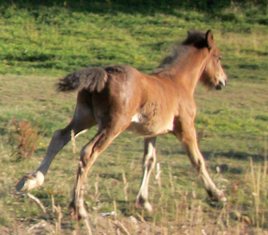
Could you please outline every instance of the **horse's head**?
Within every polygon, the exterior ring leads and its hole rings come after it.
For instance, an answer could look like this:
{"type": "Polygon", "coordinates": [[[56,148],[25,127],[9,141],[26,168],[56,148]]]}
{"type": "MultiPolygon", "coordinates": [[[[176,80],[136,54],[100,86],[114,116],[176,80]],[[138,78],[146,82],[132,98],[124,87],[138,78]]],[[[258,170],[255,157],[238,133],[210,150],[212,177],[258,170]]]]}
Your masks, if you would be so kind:
{"type": "Polygon", "coordinates": [[[202,45],[205,45],[205,49],[208,54],[207,55],[207,59],[205,63],[205,67],[203,72],[201,76],[201,81],[207,86],[213,88],[220,89],[226,85],[227,77],[221,64],[221,56],[220,51],[217,47],[214,41],[212,31],[208,30],[205,35],[205,43],[202,45]]]}

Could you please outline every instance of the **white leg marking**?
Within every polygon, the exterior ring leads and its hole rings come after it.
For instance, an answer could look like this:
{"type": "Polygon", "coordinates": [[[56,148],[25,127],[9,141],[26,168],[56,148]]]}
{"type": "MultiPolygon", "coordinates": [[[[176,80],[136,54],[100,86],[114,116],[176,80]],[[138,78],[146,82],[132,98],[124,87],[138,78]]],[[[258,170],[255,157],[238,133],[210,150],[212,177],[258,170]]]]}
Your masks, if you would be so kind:
{"type": "Polygon", "coordinates": [[[27,178],[21,190],[22,191],[29,191],[42,185],[44,181],[44,174],[40,171],[38,171],[32,175],[30,175],[28,179],[27,178]]]}
{"type": "Polygon", "coordinates": [[[145,146],[144,165],[144,170],[143,177],[141,185],[137,198],[136,202],[137,206],[142,206],[147,210],[150,212],[151,210],[152,212],[152,207],[148,201],[148,191],[149,179],[152,171],[155,165],[156,160],[155,145],[155,137],[154,139],[146,140],[145,141],[145,146]]]}

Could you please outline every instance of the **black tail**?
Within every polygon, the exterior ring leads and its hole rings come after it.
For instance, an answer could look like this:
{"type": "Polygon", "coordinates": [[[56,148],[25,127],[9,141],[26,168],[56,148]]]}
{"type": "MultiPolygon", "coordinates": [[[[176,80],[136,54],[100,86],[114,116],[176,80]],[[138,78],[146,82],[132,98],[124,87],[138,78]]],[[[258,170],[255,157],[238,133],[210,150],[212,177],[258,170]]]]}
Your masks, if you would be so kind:
{"type": "Polygon", "coordinates": [[[57,90],[62,92],[71,91],[84,88],[90,92],[96,91],[99,92],[103,90],[105,86],[108,76],[104,68],[86,68],[81,70],[74,73],[70,74],[63,78],[59,80],[59,82],[55,85],[57,86],[57,90]]]}

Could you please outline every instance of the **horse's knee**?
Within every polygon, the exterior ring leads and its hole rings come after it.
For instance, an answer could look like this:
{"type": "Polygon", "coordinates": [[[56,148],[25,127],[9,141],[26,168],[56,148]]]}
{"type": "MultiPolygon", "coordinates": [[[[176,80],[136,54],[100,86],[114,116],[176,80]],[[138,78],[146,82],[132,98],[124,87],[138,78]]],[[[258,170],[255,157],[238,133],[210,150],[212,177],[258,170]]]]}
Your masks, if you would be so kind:
{"type": "Polygon", "coordinates": [[[87,129],[91,125],[82,125],[78,122],[74,120],[72,120],[65,128],[56,130],[53,134],[53,139],[63,139],[67,141],[68,141],[71,139],[72,131],[75,136],[81,132],[87,129]]]}
{"type": "Polygon", "coordinates": [[[90,157],[92,154],[92,147],[90,146],[86,147],[85,147],[81,150],[80,155],[80,161],[82,162],[83,166],[86,166],[88,161],[89,161],[90,157]]]}
{"type": "Polygon", "coordinates": [[[96,153],[100,148],[102,144],[102,141],[103,137],[101,136],[97,136],[97,137],[90,142],[90,143],[83,147],[80,153],[80,161],[84,164],[82,165],[87,165],[87,162],[90,160],[94,153],[96,153]]]}

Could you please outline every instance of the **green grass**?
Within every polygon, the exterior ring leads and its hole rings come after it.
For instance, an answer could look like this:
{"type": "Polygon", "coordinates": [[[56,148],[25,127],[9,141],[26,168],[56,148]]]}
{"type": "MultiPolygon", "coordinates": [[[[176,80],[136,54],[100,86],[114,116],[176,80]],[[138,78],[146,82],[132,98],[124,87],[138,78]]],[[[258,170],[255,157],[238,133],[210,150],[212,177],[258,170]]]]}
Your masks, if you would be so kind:
{"type": "MultiPolygon", "coordinates": [[[[250,18],[246,13],[239,12],[246,19],[239,21],[221,19],[225,12],[216,17],[203,12],[176,9],[170,14],[165,14],[161,11],[148,14],[141,12],[110,11],[99,13],[92,11],[79,11],[61,7],[54,7],[50,8],[42,7],[31,9],[14,7],[0,8],[2,14],[0,18],[1,32],[0,42],[1,58],[3,62],[0,67],[0,73],[33,74],[40,74],[61,75],[84,66],[117,63],[127,63],[146,71],[150,71],[166,53],[172,42],[183,39],[190,28],[206,30],[209,28],[214,29],[218,43],[222,49],[224,57],[224,61],[233,77],[240,78],[242,73],[236,74],[238,66],[242,72],[243,78],[255,79],[256,70],[258,70],[258,79],[266,80],[267,67],[267,40],[265,40],[267,33],[267,24],[249,23],[258,15],[256,14],[250,18]],[[253,62],[258,59],[258,63],[253,62]]],[[[265,17],[265,13],[260,12],[258,17],[265,17]]]]}
{"type": "MultiPolygon", "coordinates": [[[[121,221],[133,234],[137,234],[136,222],[139,229],[152,234],[201,234],[202,229],[208,234],[263,234],[267,233],[268,200],[267,195],[268,182],[267,173],[267,116],[268,99],[267,86],[268,62],[267,57],[268,45],[267,10],[254,7],[243,9],[238,7],[226,8],[212,14],[205,11],[178,9],[136,9],[132,11],[125,8],[94,10],[63,7],[20,7],[16,5],[0,6],[0,59],[0,152],[1,157],[0,190],[0,211],[6,212],[0,216],[0,234],[38,234],[37,228],[30,232],[29,228],[43,220],[47,222],[47,228],[37,227],[43,233],[48,229],[55,230],[57,215],[52,210],[51,196],[55,197],[55,203],[61,206],[63,217],[61,225],[64,235],[78,228],[69,219],[66,211],[75,175],[79,154],[73,154],[71,145],[67,146],[54,161],[48,174],[44,187],[33,192],[49,210],[44,216],[39,207],[25,196],[14,195],[14,185],[21,176],[35,169],[44,154],[53,131],[66,125],[72,116],[75,103],[75,94],[56,94],[54,85],[58,78],[81,67],[112,64],[130,64],[146,72],[150,72],[168,51],[174,41],[183,40],[187,31],[192,28],[206,30],[210,27],[214,32],[216,41],[223,54],[223,60],[229,79],[228,86],[222,92],[210,91],[200,87],[197,91],[196,96],[198,108],[197,127],[200,134],[200,148],[206,157],[209,169],[217,184],[226,191],[229,201],[223,208],[212,208],[207,202],[205,193],[180,145],[173,136],[161,136],[157,141],[158,158],[161,168],[161,186],[152,177],[150,199],[156,211],[152,216],[133,207],[140,181],[143,140],[132,133],[125,133],[117,139],[109,149],[102,155],[93,168],[88,180],[86,198],[95,231],[100,232],[114,231],[113,221],[121,221]],[[36,153],[32,158],[18,161],[10,140],[11,122],[12,118],[29,121],[40,135],[36,153]],[[118,218],[102,218],[99,213],[117,210],[118,218]],[[128,184],[127,191],[123,190],[125,186],[123,175],[125,175],[128,184]],[[137,222],[131,221],[130,216],[136,218],[137,222]],[[216,172],[217,167],[221,168],[221,173],[216,172]]],[[[77,152],[90,139],[95,129],[77,139],[77,152]]],[[[85,228],[81,225],[81,232],[85,233],[85,228]]]]}

